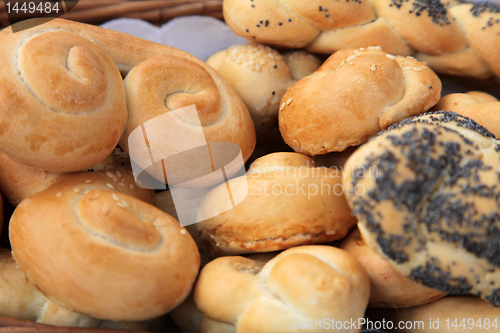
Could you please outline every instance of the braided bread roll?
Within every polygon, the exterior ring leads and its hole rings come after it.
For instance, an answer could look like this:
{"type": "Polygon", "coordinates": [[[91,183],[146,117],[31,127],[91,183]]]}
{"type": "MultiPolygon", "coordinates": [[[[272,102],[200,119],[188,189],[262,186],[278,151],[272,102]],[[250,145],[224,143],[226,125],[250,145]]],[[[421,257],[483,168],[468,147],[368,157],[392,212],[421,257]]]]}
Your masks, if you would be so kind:
{"type": "Polygon", "coordinates": [[[343,238],[356,223],[345,200],[341,184],[342,171],[338,169],[316,168],[312,159],[298,153],[273,153],[257,159],[249,168],[246,176],[235,178],[228,181],[232,197],[243,199],[233,208],[224,212],[227,185],[223,184],[211,190],[204,198],[198,213],[199,217],[214,216],[196,224],[201,241],[213,256],[227,254],[235,254],[251,252],[269,252],[285,249],[296,245],[325,243],[343,238]]]}
{"type": "Polygon", "coordinates": [[[287,91],[282,100],[279,112],[279,127],[284,140],[294,151],[310,155],[324,154],[334,151],[342,151],[351,146],[355,146],[365,142],[380,131],[404,119],[425,112],[439,101],[441,90],[441,83],[437,75],[424,64],[410,57],[392,56],[375,47],[366,49],[346,49],[335,53],[314,73],[300,80],[287,91]]]}
{"type": "Polygon", "coordinates": [[[415,2],[399,0],[342,1],[332,0],[315,0],[311,1],[289,0],[256,0],[252,1],[224,0],[223,7],[225,21],[235,33],[251,41],[285,47],[304,48],[312,52],[326,53],[330,54],[340,49],[379,46],[388,53],[406,56],[414,54],[418,60],[425,61],[437,72],[486,78],[493,75],[500,76],[500,53],[497,48],[497,34],[500,30],[500,8],[499,4],[485,2],[470,4],[465,4],[458,1],[430,0],[415,2]]]}
{"type": "Polygon", "coordinates": [[[268,131],[276,122],[280,102],[287,89],[297,81],[317,70],[321,64],[320,60],[311,54],[304,51],[292,51],[282,55],[274,49],[260,44],[249,44],[245,45],[236,45],[216,53],[205,61],[218,71],[228,83],[232,85],[245,103],[253,119],[257,132],[268,131]]]}
{"type": "Polygon", "coordinates": [[[493,96],[482,92],[472,91],[464,94],[460,93],[450,94],[443,97],[440,100],[431,110],[436,111],[442,110],[447,111],[451,111],[472,119],[493,133],[496,138],[500,138],[500,101],[493,96]]]}
{"type": "Polygon", "coordinates": [[[5,249],[0,249],[0,285],[2,292],[0,295],[0,315],[20,319],[33,320],[43,324],[68,327],[94,327],[105,326],[110,328],[140,330],[144,329],[140,323],[112,322],[105,322],[99,319],[70,311],[43,296],[26,278],[24,274],[16,267],[16,263],[12,257],[11,253],[5,249]]]}
{"type": "MultiPolygon", "coordinates": [[[[122,33],[84,24],[58,19],[15,33],[9,27],[0,32],[0,41],[4,46],[0,52],[0,79],[4,84],[0,85],[0,117],[2,121],[2,130],[0,134],[0,150],[10,158],[29,167],[58,172],[67,172],[84,170],[104,160],[113,150],[120,139],[120,145],[128,153],[128,136],[132,130],[151,119],[175,109],[194,104],[197,109],[207,141],[231,142],[239,146],[245,159],[250,156],[255,144],[255,133],[252,121],[245,106],[234,90],[226,83],[214,69],[195,57],[181,50],[147,41],[122,33]],[[125,76],[136,66],[124,85],[120,73],[125,76]]],[[[20,27],[39,22],[35,20],[18,23],[20,27]]]]}
{"type": "MultiPolygon", "coordinates": [[[[236,326],[236,331],[240,333],[257,332],[291,332],[294,323],[328,319],[338,321],[356,321],[364,316],[368,300],[370,288],[368,277],[362,266],[347,252],[331,246],[301,246],[286,250],[267,263],[256,261],[241,257],[224,257],[216,259],[208,264],[202,269],[194,290],[194,300],[202,314],[215,321],[236,326]]],[[[327,329],[318,329],[313,332],[361,332],[361,326],[345,330],[327,329]]],[[[204,325],[200,325],[200,333],[204,332],[204,325]]]]}
{"type": "Polygon", "coordinates": [[[127,194],[133,192],[129,187],[117,185],[113,180],[118,172],[100,171],[102,172],[66,174],[61,176],[45,190],[27,198],[18,205],[12,216],[9,230],[12,249],[19,268],[36,287],[48,298],[71,310],[97,318],[118,321],[139,321],[163,315],[183,301],[191,289],[199,269],[200,259],[196,245],[188,233],[174,218],[151,205],[127,194]]]}
{"type": "Polygon", "coordinates": [[[408,119],[384,132],[357,150],[346,163],[344,170],[344,183],[349,204],[358,222],[358,227],[364,240],[373,251],[389,261],[397,271],[426,286],[455,295],[478,295],[495,306],[500,306],[500,225],[498,174],[500,162],[500,142],[494,139],[493,134],[472,120],[451,112],[435,112],[408,119]]]}

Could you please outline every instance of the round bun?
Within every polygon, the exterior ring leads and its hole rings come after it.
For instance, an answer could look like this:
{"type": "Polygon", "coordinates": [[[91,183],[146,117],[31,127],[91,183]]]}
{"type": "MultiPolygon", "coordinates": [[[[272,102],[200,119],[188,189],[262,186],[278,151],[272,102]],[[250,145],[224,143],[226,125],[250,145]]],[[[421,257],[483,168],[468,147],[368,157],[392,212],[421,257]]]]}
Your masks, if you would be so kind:
{"type": "MultiPolygon", "coordinates": [[[[326,318],[337,321],[351,321],[363,317],[367,305],[370,288],[368,276],[362,266],[347,252],[331,246],[301,246],[286,250],[267,263],[256,261],[241,257],[224,257],[216,259],[203,268],[194,289],[194,300],[201,313],[210,319],[235,326],[237,332],[280,332],[289,331],[295,320],[301,322],[322,320],[326,318]]],[[[360,330],[337,330],[325,329],[324,332],[360,332],[360,330]]]]}
{"type": "Polygon", "coordinates": [[[466,93],[460,93],[450,94],[443,97],[440,100],[431,110],[437,111],[441,110],[454,112],[461,115],[472,119],[493,133],[496,138],[500,138],[500,101],[493,96],[482,92],[473,91],[466,93]]]}
{"type": "Polygon", "coordinates": [[[382,0],[362,1],[338,1],[334,0],[310,1],[267,1],[258,3],[235,0],[223,0],[224,19],[235,33],[254,42],[292,48],[305,48],[312,52],[329,54],[342,49],[375,46],[381,46],[384,51],[404,56],[415,55],[419,60],[427,61],[432,68],[439,72],[485,78],[493,75],[500,76],[500,54],[497,39],[500,28],[500,6],[493,2],[464,3],[456,0],[448,1],[443,0],[418,2],[382,0]]]}
{"type": "Polygon", "coordinates": [[[339,247],[354,256],[366,270],[370,280],[371,287],[369,303],[369,307],[392,308],[405,308],[425,304],[436,300],[446,295],[444,292],[426,287],[412,280],[398,272],[389,262],[373,252],[367,244],[363,240],[357,227],[343,240],[339,247]]]}
{"type": "Polygon", "coordinates": [[[13,251],[18,266],[32,283],[48,298],[74,311],[103,319],[132,321],[149,319],[166,313],[183,301],[190,291],[198,272],[200,260],[196,246],[189,234],[175,219],[143,201],[110,189],[111,182],[94,181],[87,183],[84,176],[76,186],[74,177],[66,178],[62,176],[47,189],[24,200],[15,210],[10,223],[10,238],[13,251]]]}
{"type": "Polygon", "coordinates": [[[498,254],[500,247],[500,220],[498,210],[498,201],[500,190],[496,185],[498,181],[498,162],[500,158],[500,145],[494,138],[493,134],[472,120],[451,112],[436,112],[408,119],[384,132],[357,150],[346,163],[344,170],[344,184],[349,202],[364,240],[372,250],[390,261],[397,271],[426,286],[455,295],[475,295],[480,296],[496,306],[500,306],[500,262],[498,254]]]}
{"type": "Polygon", "coordinates": [[[441,82],[434,72],[425,65],[409,57],[395,57],[384,52],[377,48],[367,49],[347,49],[335,53],[315,72],[299,81],[288,90],[282,100],[279,113],[279,127],[284,140],[294,151],[310,155],[325,154],[329,152],[345,150],[348,146],[355,146],[365,142],[377,133],[391,125],[411,116],[423,113],[439,101],[441,90],[441,82]]]}
{"type": "Polygon", "coordinates": [[[255,252],[271,252],[303,244],[314,244],[323,243],[343,238],[356,223],[345,200],[341,185],[342,171],[337,169],[316,168],[312,159],[298,153],[275,153],[256,159],[245,176],[229,180],[228,184],[236,204],[234,208],[226,210],[227,186],[223,184],[211,190],[205,197],[199,209],[199,220],[204,220],[197,224],[198,233],[203,244],[215,255],[255,252]]]}
{"type": "Polygon", "coordinates": [[[284,56],[269,47],[258,44],[248,44],[246,45],[236,45],[215,54],[208,59],[207,63],[216,69],[229,84],[235,89],[250,111],[257,131],[264,131],[275,125],[281,100],[287,89],[298,80],[318,69],[321,64],[318,58],[303,51],[290,52],[284,56]]]}

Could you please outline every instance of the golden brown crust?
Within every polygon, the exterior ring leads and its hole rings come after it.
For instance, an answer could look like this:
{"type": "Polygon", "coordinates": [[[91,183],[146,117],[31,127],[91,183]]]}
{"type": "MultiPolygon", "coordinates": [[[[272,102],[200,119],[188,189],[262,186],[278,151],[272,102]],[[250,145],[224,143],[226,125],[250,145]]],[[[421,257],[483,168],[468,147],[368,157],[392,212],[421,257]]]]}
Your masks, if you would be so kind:
{"type": "Polygon", "coordinates": [[[485,127],[494,134],[496,138],[500,138],[500,102],[494,96],[481,92],[470,92],[465,94],[459,93],[443,96],[438,103],[431,110],[437,111],[441,110],[454,112],[474,120],[481,125],[485,127]]]}
{"type": "MultiPolygon", "coordinates": [[[[215,259],[202,270],[194,290],[194,300],[202,314],[213,320],[236,326],[236,330],[241,333],[260,332],[279,332],[290,330],[293,318],[299,321],[331,319],[344,321],[362,317],[367,305],[369,294],[369,279],[362,267],[348,252],[329,246],[301,246],[284,251],[266,264],[241,257],[226,257],[215,259]]],[[[354,329],[347,332],[361,332],[354,329]]]]}
{"type": "Polygon", "coordinates": [[[300,79],[316,70],[321,64],[318,58],[303,51],[297,51],[282,55],[276,51],[266,46],[258,44],[234,45],[226,50],[219,51],[208,59],[207,63],[216,69],[222,76],[236,91],[245,103],[251,114],[257,131],[266,131],[275,124],[281,99],[287,88],[300,79]]]}
{"type": "Polygon", "coordinates": [[[64,179],[74,178],[74,182],[75,186],[85,182],[99,181],[103,184],[109,183],[116,190],[135,197],[151,204],[155,204],[155,195],[153,190],[145,189],[138,186],[135,181],[133,176],[129,158],[119,149],[114,149],[116,150],[102,162],[87,171],[66,174],[34,169],[18,163],[9,158],[0,152],[0,189],[12,205],[16,206],[23,200],[28,197],[44,190],[61,177],[64,179]]]}
{"type": "Polygon", "coordinates": [[[357,227],[343,240],[339,247],[354,256],[366,270],[370,280],[371,289],[369,303],[369,307],[392,308],[402,308],[411,307],[428,303],[436,300],[446,295],[444,292],[426,287],[412,280],[398,272],[389,262],[373,252],[367,244],[363,240],[357,227]]]}
{"type": "Polygon", "coordinates": [[[480,296],[496,306],[500,306],[500,291],[498,280],[500,263],[498,255],[500,227],[498,208],[499,192],[497,166],[500,160],[500,147],[493,134],[472,120],[451,112],[435,112],[411,118],[384,132],[356,151],[345,164],[344,183],[348,201],[358,221],[358,226],[365,241],[374,252],[389,260],[396,270],[422,284],[455,295],[475,295],[480,296]]]}
{"type": "Polygon", "coordinates": [[[287,91],[282,100],[279,115],[280,130],[286,143],[296,151],[309,155],[324,154],[333,151],[341,151],[350,146],[355,146],[365,142],[372,136],[391,125],[411,116],[425,112],[439,100],[441,89],[441,81],[426,65],[408,57],[395,57],[375,48],[342,50],[334,54],[314,73],[299,81],[287,91]]]}
{"type": "MultiPolygon", "coordinates": [[[[3,125],[0,140],[2,152],[16,161],[31,167],[62,172],[82,170],[98,163],[111,153],[123,133],[127,116],[134,121],[127,122],[127,130],[121,140],[121,144],[127,152],[128,133],[141,124],[135,121],[145,121],[179,107],[194,104],[198,107],[207,142],[224,141],[240,145],[244,160],[251,156],[255,143],[255,133],[252,121],[244,104],[236,93],[213,68],[186,52],[107,29],[59,19],[55,19],[35,27],[13,34],[11,28],[4,29],[0,34],[2,45],[10,45],[0,51],[2,84],[0,88],[0,109],[2,113],[3,125]],[[151,74],[151,67],[162,68],[172,68],[180,72],[199,78],[193,86],[197,89],[189,90],[194,81],[183,82],[169,76],[163,77],[164,70],[158,73],[159,78],[171,83],[176,82],[176,90],[162,91],[165,95],[155,96],[163,102],[169,97],[162,109],[154,109],[149,113],[138,105],[125,105],[125,96],[120,72],[125,75],[140,64],[126,81],[133,81],[140,86],[126,87],[127,93],[138,92],[147,96],[141,80],[134,81],[134,77],[143,72],[151,74]],[[53,70],[45,67],[49,82],[43,86],[43,76],[37,71],[30,71],[29,79],[24,77],[38,51],[51,53],[55,59],[69,59],[68,64],[70,71],[83,78],[82,83],[88,82],[91,93],[81,89],[67,88],[75,85],[58,78],[70,75],[63,65],[53,70]],[[36,131],[27,136],[13,124],[21,123],[29,131],[36,124],[36,131]],[[53,85],[61,84],[66,98],[57,95],[53,85]],[[21,77],[17,71],[16,55],[18,51],[22,58],[20,63],[21,77]],[[32,95],[30,90],[24,88],[27,83],[36,94],[40,89],[45,95],[32,95]],[[49,106],[48,112],[42,114],[41,99],[49,106]],[[38,42],[49,43],[55,41],[53,46],[42,48],[38,42]],[[16,120],[19,110],[25,110],[27,115],[16,120]],[[73,110],[60,103],[71,103],[76,105],[73,110]],[[103,114],[100,118],[89,118],[95,113],[103,114]],[[208,89],[206,93],[198,94],[198,89],[208,89]],[[91,77],[98,70],[99,80],[91,77]],[[68,117],[63,113],[73,112],[74,117],[68,117]],[[42,84],[39,88],[33,90],[36,84],[42,84]],[[111,110],[103,109],[109,103],[111,110]],[[20,96],[16,103],[11,99],[20,96]],[[70,122],[75,123],[73,127],[68,126],[70,122]]],[[[155,87],[162,90],[165,84],[156,83],[155,87]]],[[[20,23],[19,27],[36,21],[20,23]]]]}
{"type": "Polygon", "coordinates": [[[34,285],[29,282],[24,274],[18,269],[10,251],[4,249],[0,249],[0,286],[2,291],[0,299],[0,315],[9,317],[36,321],[43,324],[65,327],[103,327],[127,329],[144,329],[140,323],[123,323],[105,321],[85,315],[73,312],[48,299],[39,292],[34,285]]]}
{"type": "Polygon", "coordinates": [[[341,49],[375,46],[381,46],[385,52],[406,56],[414,54],[420,60],[427,61],[434,70],[446,73],[486,78],[493,75],[500,76],[500,59],[497,40],[497,35],[500,31],[500,6],[493,2],[462,3],[461,1],[427,0],[417,2],[397,0],[347,1],[327,0],[302,1],[296,0],[281,0],[250,2],[244,2],[236,0],[225,0],[223,4],[224,17],[227,23],[236,34],[246,37],[250,41],[290,48],[301,47],[313,52],[330,54],[341,49]]]}
{"type": "Polygon", "coordinates": [[[94,180],[86,183],[85,176],[67,178],[63,175],[47,189],[24,200],[16,209],[12,217],[10,227],[10,238],[14,254],[19,267],[44,295],[68,308],[97,318],[132,321],[147,319],[164,314],[181,302],[189,293],[199,268],[199,256],[194,241],[175,219],[143,201],[110,189],[109,181],[94,180]]]}
{"type": "Polygon", "coordinates": [[[219,186],[210,191],[204,199],[199,211],[199,217],[214,216],[196,224],[202,244],[211,250],[212,255],[231,254],[251,252],[271,252],[303,244],[318,244],[343,238],[356,223],[343,196],[341,185],[341,169],[315,168],[314,163],[309,157],[295,153],[275,153],[257,159],[249,169],[246,176],[232,179],[228,182],[233,197],[244,199],[233,208],[218,215],[224,207],[224,198],[227,194],[227,188],[225,184],[219,186]]]}

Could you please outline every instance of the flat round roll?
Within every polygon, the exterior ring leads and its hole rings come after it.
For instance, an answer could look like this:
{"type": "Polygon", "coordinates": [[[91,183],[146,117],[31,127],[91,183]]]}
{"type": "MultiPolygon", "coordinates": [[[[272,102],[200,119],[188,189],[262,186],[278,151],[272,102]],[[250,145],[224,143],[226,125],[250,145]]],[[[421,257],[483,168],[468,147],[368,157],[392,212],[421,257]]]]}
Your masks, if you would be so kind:
{"type": "Polygon", "coordinates": [[[218,52],[207,59],[207,63],[216,69],[230,85],[234,87],[248,108],[254,122],[257,132],[267,131],[276,124],[280,102],[287,89],[297,81],[317,70],[321,64],[320,60],[315,56],[305,51],[292,51],[282,55],[272,48],[259,44],[247,44],[245,45],[236,45],[218,52]]]}
{"type": "MultiPolygon", "coordinates": [[[[176,109],[192,105],[196,107],[207,142],[229,142],[240,146],[244,160],[251,156],[255,143],[255,132],[251,118],[246,107],[232,87],[228,85],[214,69],[195,57],[183,51],[118,32],[80,23],[57,19],[47,22],[37,19],[20,22],[16,27],[21,31],[13,33],[11,27],[0,31],[0,41],[5,47],[0,53],[0,79],[6,84],[0,85],[0,114],[3,121],[3,130],[0,134],[0,150],[10,158],[29,167],[58,172],[70,172],[84,170],[104,160],[115,148],[121,137],[120,145],[128,153],[128,137],[131,132],[148,121],[176,109]],[[126,76],[134,68],[123,84],[121,75],[126,76]]],[[[158,141],[165,145],[165,133],[160,131],[157,140],[149,136],[150,149],[158,141]]],[[[161,163],[160,159],[155,153],[155,163],[161,163]]],[[[182,119],[183,123],[191,124],[189,120],[182,119]]]]}
{"type": "Polygon", "coordinates": [[[500,101],[493,96],[482,92],[470,91],[472,92],[450,94],[442,97],[436,105],[432,109],[432,111],[437,111],[441,110],[454,112],[461,115],[472,119],[493,133],[496,138],[500,138],[500,101]]]}
{"type": "Polygon", "coordinates": [[[365,142],[380,131],[408,117],[423,113],[439,101],[441,90],[441,83],[437,75],[424,64],[410,57],[393,56],[382,51],[378,48],[346,49],[335,53],[314,73],[300,80],[287,91],[282,100],[279,112],[279,127],[284,140],[294,150],[311,156],[336,151],[342,151],[351,146],[355,146],[365,142]]]}
{"type": "Polygon", "coordinates": [[[201,242],[209,249],[212,255],[234,254],[252,252],[270,252],[284,249],[298,245],[323,243],[343,238],[356,223],[345,200],[341,184],[342,171],[338,169],[316,168],[313,160],[306,156],[295,153],[273,153],[257,159],[248,170],[246,176],[235,178],[214,188],[205,196],[198,212],[200,222],[196,224],[201,242]],[[234,207],[228,196],[228,186],[234,202],[234,207]]]}
{"type": "Polygon", "coordinates": [[[311,52],[330,54],[342,49],[375,46],[381,46],[384,51],[404,56],[415,55],[420,61],[426,61],[436,72],[485,78],[495,75],[500,76],[500,60],[497,36],[500,31],[500,6],[494,1],[467,3],[461,1],[425,0],[416,2],[397,0],[346,1],[326,0],[301,1],[297,0],[256,0],[252,1],[224,0],[223,5],[224,19],[232,30],[238,35],[246,37],[249,41],[291,48],[304,48],[311,52]]]}
{"type": "Polygon", "coordinates": [[[200,260],[196,245],[185,229],[171,216],[144,202],[130,196],[111,190],[109,186],[92,182],[74,186],[74,179],[59,179],[47,189],[24,200],[16,209],[11,219],[9,232],[13,252],[18,266],[32,283],[47,297],[71,310],[98,318],[119,321],[135,321],[149,319],[166,313],[182,302],[190,291],[198,272],[200,260]]]}
{"type": "Polygon", "coordinates": [[[194,290],[194,300],[201,313],[213,321],[212,325],[205,325],[202,320],[200,324],[200,332],[215,332],[210,327],[234,326],[239,333],[260,332],[284,332],[297,330],[302,325],[302,332],[362,332],[359,325],[350,325],[344,329],[335,329],[335,321],[357,322],[358,318],[363,318],[368,300],[370,288],[368,277],[362,266],[347,252],[331,246],[299,246],[285,251],[266,263],[240,257],[224,257],[216,259],[205,266],[201,271],[194,290]],[[322,324],[314,330],[305,326],[320,320],[322,324]]]}
{"type": "Polygon", "coordinates": [[[451,112],[435,112],[408,119],[380,134],[368,143],[360,147],[347,161],[344,170],[344,184],[348,201],[354,215],[358,220],[358,227],[364,240],[373,251],[388,260],[397,271],[426,286],[455,295],[478,295],[495,306],[500,306],[500,212],[498,204],[500,193],[498,186],[498,171],[500,163],[500,145],[492,133],[472,120],[451,112]]]}
{"type": "Polygon", "coordinates": [[[361,236],[357,227],[343,240],[339,247],[354,256],[366,270],[369,277],[371,287],[369,303],[369,307],[392,308],[403,308],[416,306],[432,302],[446,295],[444,292],[423,286],[398,272],[389,262],[373,252],[364,241],[361,236]]]}

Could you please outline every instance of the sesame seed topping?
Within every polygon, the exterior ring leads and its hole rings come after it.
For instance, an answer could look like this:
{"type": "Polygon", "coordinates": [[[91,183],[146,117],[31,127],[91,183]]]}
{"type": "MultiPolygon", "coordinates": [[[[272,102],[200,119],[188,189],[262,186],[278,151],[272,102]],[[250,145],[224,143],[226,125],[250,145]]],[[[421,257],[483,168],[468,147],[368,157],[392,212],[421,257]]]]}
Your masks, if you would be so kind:
{"type": "Polygon", "coordinates": [[[126,208],[126,206],[121,202],[117,202],[117,205],[122,208],[126,208]]]}
{"type": "Polygon", "coordinates": [[[386,54],[386,56],[390,59],[395,59],[395,56],[391,54],[386,54]]]}
{"type": "Polygon", "coordinates": [[[369,46],[368,49],[371,50],[381,50],[381,47],[379,46],[369,46]]]}
{"type": "Polygon", "coordinates": [[[403,66],[403,70],[410,70],[414,68],[410,66],[403,66]]]}
{"type": "Polygon", "coordinates": [[[115,175],[111,172],[107,171],[106,174],[106,175],[111,178],[115,175]]]}
{"type": "Polygon", "coordinates": [[[46,179],[47,175],[46,171],[45,170],[41,170],[40,174],[40,178],[42,179],[46,179]]]}
{"type": "Polygon", "coordinates": [[[351,61],[356,58],[356,55],[353,55],[349,56],[346,60],[347,62],[351,61]]]}
{"type": "Polygon", "coordinates": [[[128,203],[122,199],[120,202],[126,207],[129,207],[128,203]]]}
{"type": "Polygon", "coordinates": [[[79,193],[80,191],[81,190],[77,187],[75,187],[74,190],[75,193],[79,193]]]}
{"type": "Polygon", "coordinates": [[[182,228],[180,232],[182,235],[186,235],[187,233],[186,229],[182,228]]]}
{"type": "Polygon", "coordinates": [[[106,186],[111,189],[114,189],[114,186],[112,184],[108,183],[106,183],[106,186]]]}
{"type": "Polygon", "coordinates": [[[85,180],[85,183],[91,183],[93,181],[91,180],[85,180]]]}
{"type": "Polygon", "coordinates": [[[372,72],[376,70],[377,68],[375,64],[373,64],[370,69],[372,72]]]}
{"type": "Polygon", "coordinates": [[[118,179],[116,176],[113,176],[112,180],[116,182],[118,179]]]}
{"type": "Polygon", "coordinates": [[[286,102],[287,107],[292,101],[292,98],[289,98],[286,102]]]}
{"type": "Polygon", "coordinates": [[[120,200],[117,195],[113,193],[112,196],[113,199],[117,201],[119,201],[120,200]]]}
{"type": "Polygon", "coordinates": [[[134,189],[134,185],[132,184],[129,185],[130,190],[133,190],[134,189]]]}
{"type": "Polygon", "coordinates": [[[119,186],[124,187],[125,185],[123,182],[119,182],[118,184],[119,186]]]}
{"type": "Polygon", "coordinates": [[[283,102],[280,107],[280,111],[285,107],[285,103],[283,102]]]}
{"type": "Polygon", "coordinates": [[[61,197],[62,195],[62,193],[61,192],[57,192],[56,195],[56,197],[61,197]]]}
{"type": "Polygon", "coordinates": [[[122,177],[122,176],[121,172],[117,171],[116,170],[116,174],[118,177],[122,177]]]}

